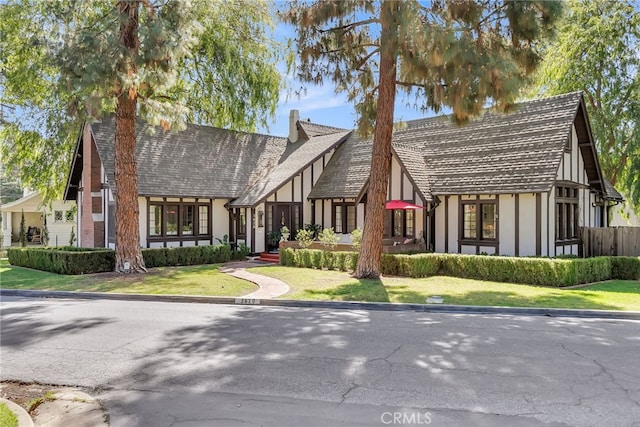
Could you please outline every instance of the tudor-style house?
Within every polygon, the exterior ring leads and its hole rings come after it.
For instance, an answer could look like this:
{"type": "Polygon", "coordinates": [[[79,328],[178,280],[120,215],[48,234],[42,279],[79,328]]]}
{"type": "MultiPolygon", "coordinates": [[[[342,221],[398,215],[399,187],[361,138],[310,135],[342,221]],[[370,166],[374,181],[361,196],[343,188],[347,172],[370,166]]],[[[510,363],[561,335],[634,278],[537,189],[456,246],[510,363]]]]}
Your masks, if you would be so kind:
{"type": "MultiPolygon", "coordinates": [[[[385,234],[399,242],[423,238],[427,248],[438,252],[552,256],[579,253],[579,226],[607,227],[608,208],[623,199],[602,175],[581,92],[520,103],[509,116],[490,112],[464,126],[455,126],[449,117],[438,117],[408,122],[393,135],[393,155],[387,200],[415,209],[389,209],[385,224],[385,234]]],[[[254,253],[266,250],[269,235],[287,225],[293,235],[306,224],[319,224],[345,236],[364,223],[372,142],[360,140],[352,131],[299,120],[297,110],[291,111],[289,138],[237,132],[191,124],[181,133],[147,132],[146,125],[138,125],[137,139],[141,247],[167,247],[214,244],[226,234],[231,241],[248,245],[254,253]]],[[[115,241],[114,118],[85,124],[76,148],[64,199],[78,201],[78,244],[87,247],[114,247],[115,241]]]]}

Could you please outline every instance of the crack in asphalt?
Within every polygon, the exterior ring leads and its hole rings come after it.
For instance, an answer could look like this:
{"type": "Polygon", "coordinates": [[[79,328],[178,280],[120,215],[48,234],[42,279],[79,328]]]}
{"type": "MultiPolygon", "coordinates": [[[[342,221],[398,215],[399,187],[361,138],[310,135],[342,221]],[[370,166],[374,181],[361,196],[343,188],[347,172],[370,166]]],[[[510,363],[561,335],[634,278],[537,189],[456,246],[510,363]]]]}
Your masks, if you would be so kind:
{"type": "MultiPolygon", "coordinates": [[[[565,343],[561,343],[561,348],[570,353],[584,360],[591,362],[599,368],[599,371],[594,374],[590,377],[592,379],[602,375],[606,376],[609,380],[609,382],[615,385],[617,389],[624,392],[626,396],[626,398],[636,406],[640,408],[640,401],[635,399],[631,395],[631,390],[622,386],[612,374],[608,371],[607,367],[594,358],[591,358],[567,347],[565,343]]],[[[593,396],[591,397],[578,397],[578,401],[582,403],[583,400],[590,399],[597,396],[593,396]]],[[[603,386],[606,391],[608,389],[603,386]]]]}

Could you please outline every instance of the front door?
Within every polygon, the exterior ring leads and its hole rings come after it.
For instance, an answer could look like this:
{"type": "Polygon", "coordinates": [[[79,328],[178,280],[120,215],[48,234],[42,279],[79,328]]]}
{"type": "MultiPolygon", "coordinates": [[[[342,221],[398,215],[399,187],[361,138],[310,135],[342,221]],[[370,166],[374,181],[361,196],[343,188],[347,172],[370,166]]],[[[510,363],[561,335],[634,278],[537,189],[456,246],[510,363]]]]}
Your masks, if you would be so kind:
{"type": "Polygon", "coordinates": [[[275,214],[273,220],[273,225],[272,230],[279,232],[284,225],[290,230],[292,230],[291,218],[291,205],[285,204],[279,204],[275,206],[275,214]]]}

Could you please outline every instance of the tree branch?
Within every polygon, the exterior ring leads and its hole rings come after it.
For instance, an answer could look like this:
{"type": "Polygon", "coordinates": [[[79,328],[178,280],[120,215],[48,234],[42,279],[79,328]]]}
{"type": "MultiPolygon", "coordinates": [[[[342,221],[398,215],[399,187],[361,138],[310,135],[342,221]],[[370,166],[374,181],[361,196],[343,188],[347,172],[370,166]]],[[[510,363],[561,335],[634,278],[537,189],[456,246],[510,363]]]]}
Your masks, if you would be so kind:
{"type": "Polygon", "coordinates": [[[335,27],[325,30],[320,30],[321,33],[334,32],[340,31],[342,30],[346,32],[351,30],[359,26],[366,25],[374,23],[380,23],[380,20],[376,18],[372,18],[352,23],[337,27],[335,27]]]}

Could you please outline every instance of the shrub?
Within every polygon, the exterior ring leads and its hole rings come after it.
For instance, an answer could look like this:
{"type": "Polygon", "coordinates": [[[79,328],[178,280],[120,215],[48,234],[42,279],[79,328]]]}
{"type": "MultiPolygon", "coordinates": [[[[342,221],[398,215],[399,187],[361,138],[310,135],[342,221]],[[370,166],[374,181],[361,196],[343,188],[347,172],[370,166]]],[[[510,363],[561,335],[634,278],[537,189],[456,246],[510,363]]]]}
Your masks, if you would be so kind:
{"type": "Polygon", "coordinates": [[[640,280],[640,257],[631,257],[617,256],[612,258],[611,256],[612,272],[611,278],[625,280],[640,280]]]}
{"type": "Polygon", "coordinates": [[[357,258],[358,254],[354,252],[346,252],[342,251],[332,252],[320,250],[308,249],[298,249],[286,248],[280,251],[280,261],[281,265],[286,266],[322,269],[322,268],[333,269],[342,271],[353,270],[357,262],[357,258]]]}
{"type": "Polygon", "coordinates": [[[80,274],[86,274],[111,271],[115,270],[115,251],[108,249],[78,248],[60,247],[62,248],[8,248],[8,253],[9,263],[13,265],[41,270],[59,274],[75,275],[80,274]]]}
{"type": "Polygon", "coordinates": [[[355,251],[359,251],[361,245],[363,232],[361,228],[360,229],[359,227],[354,230],[351,233],[352,244],[355,251]]]}
{"type": "Polygon", "coordinates": [[[312,250],[311,257],[312,267],[318,269],[322,269],[323,265],[323,251],[319,250],[312,250]]]}
{"type": "Polygon", "coordinates": [[[24,209],[21,212],[21,220],[19,228],[19,240],[21,247],[26,247],[27,245],[27,231],[25,225],[24,209]]]}
{"type": "Polygon", "coordinates": [[[232,259],[237,260],[245,260],[247,256],[251,251],[249,247],[244,243],[241,243],[237,248],[236,250],[232,252],[232,259]]]}
{"type": "Polygon", "coordinates": [[[296,266],[295,256],[296,254],[294,250],[290,248],[284,248],[280,250],[279,255],[280,261],[280,265],[285,266],[296,266]]]}
{"type": "Polygon", "coordinates": [[[339,239],[335,232],[332,228],[325,228],[320,232],[319,237],[320,242],[322,243],[327,250],[333,250],[337,246],[339,239]]]}
{"type": "Polygon", "coordinates": [[[575,267],[575,284],[596,282],[610,279],[612,276],[612,264],[611,257],[593,257],[595,258],[576,259],[572,260],[575,267]]]}
{"type": "MultiPolygon", "coordinates": [[[[640,258],[628,257],[600,257],[583,259],[577,258],[562,259],[540,258],[528,258],[472,255],[423,253],[414,255],[396,254],[383,254],[381,261],[381,271],[383,275],[395,275],[415,278],[432,276],[438,274],[473,279],[559,287],[601,281],[611,278],[632,279],[640,278],[640,258]]],[[[322,268],[337,269],[342,271],[355,270],[357,265],[358,253],[352,252],[334,252],[306,249],[285,249],[281,254],[281,262],[285,265],[320,269],[322,268]]]]}
{"type": "Polygon", "coordinates": [[[383,254],[381,260],[381,273],[384,275],[398,275],[398,259],[395,255],[391,254],[383,254]]]}
{"type": "Polygon", "coordinates": [[[305,249],[309,247],[313,242],[313,240],[314,232],[310,230],[304,229],[299,229],[296,234],[296,239],[300,248],[305,249]]]}
{"type": "Polygon", "coordinates": [[[170,248],[158,248],[142,249],[142,253],[146,267],[150,268],[159,267],[209,264],[222,263],[230,261],[232,255],[230,245],[222,245],[214,245],[170,248]]]}

